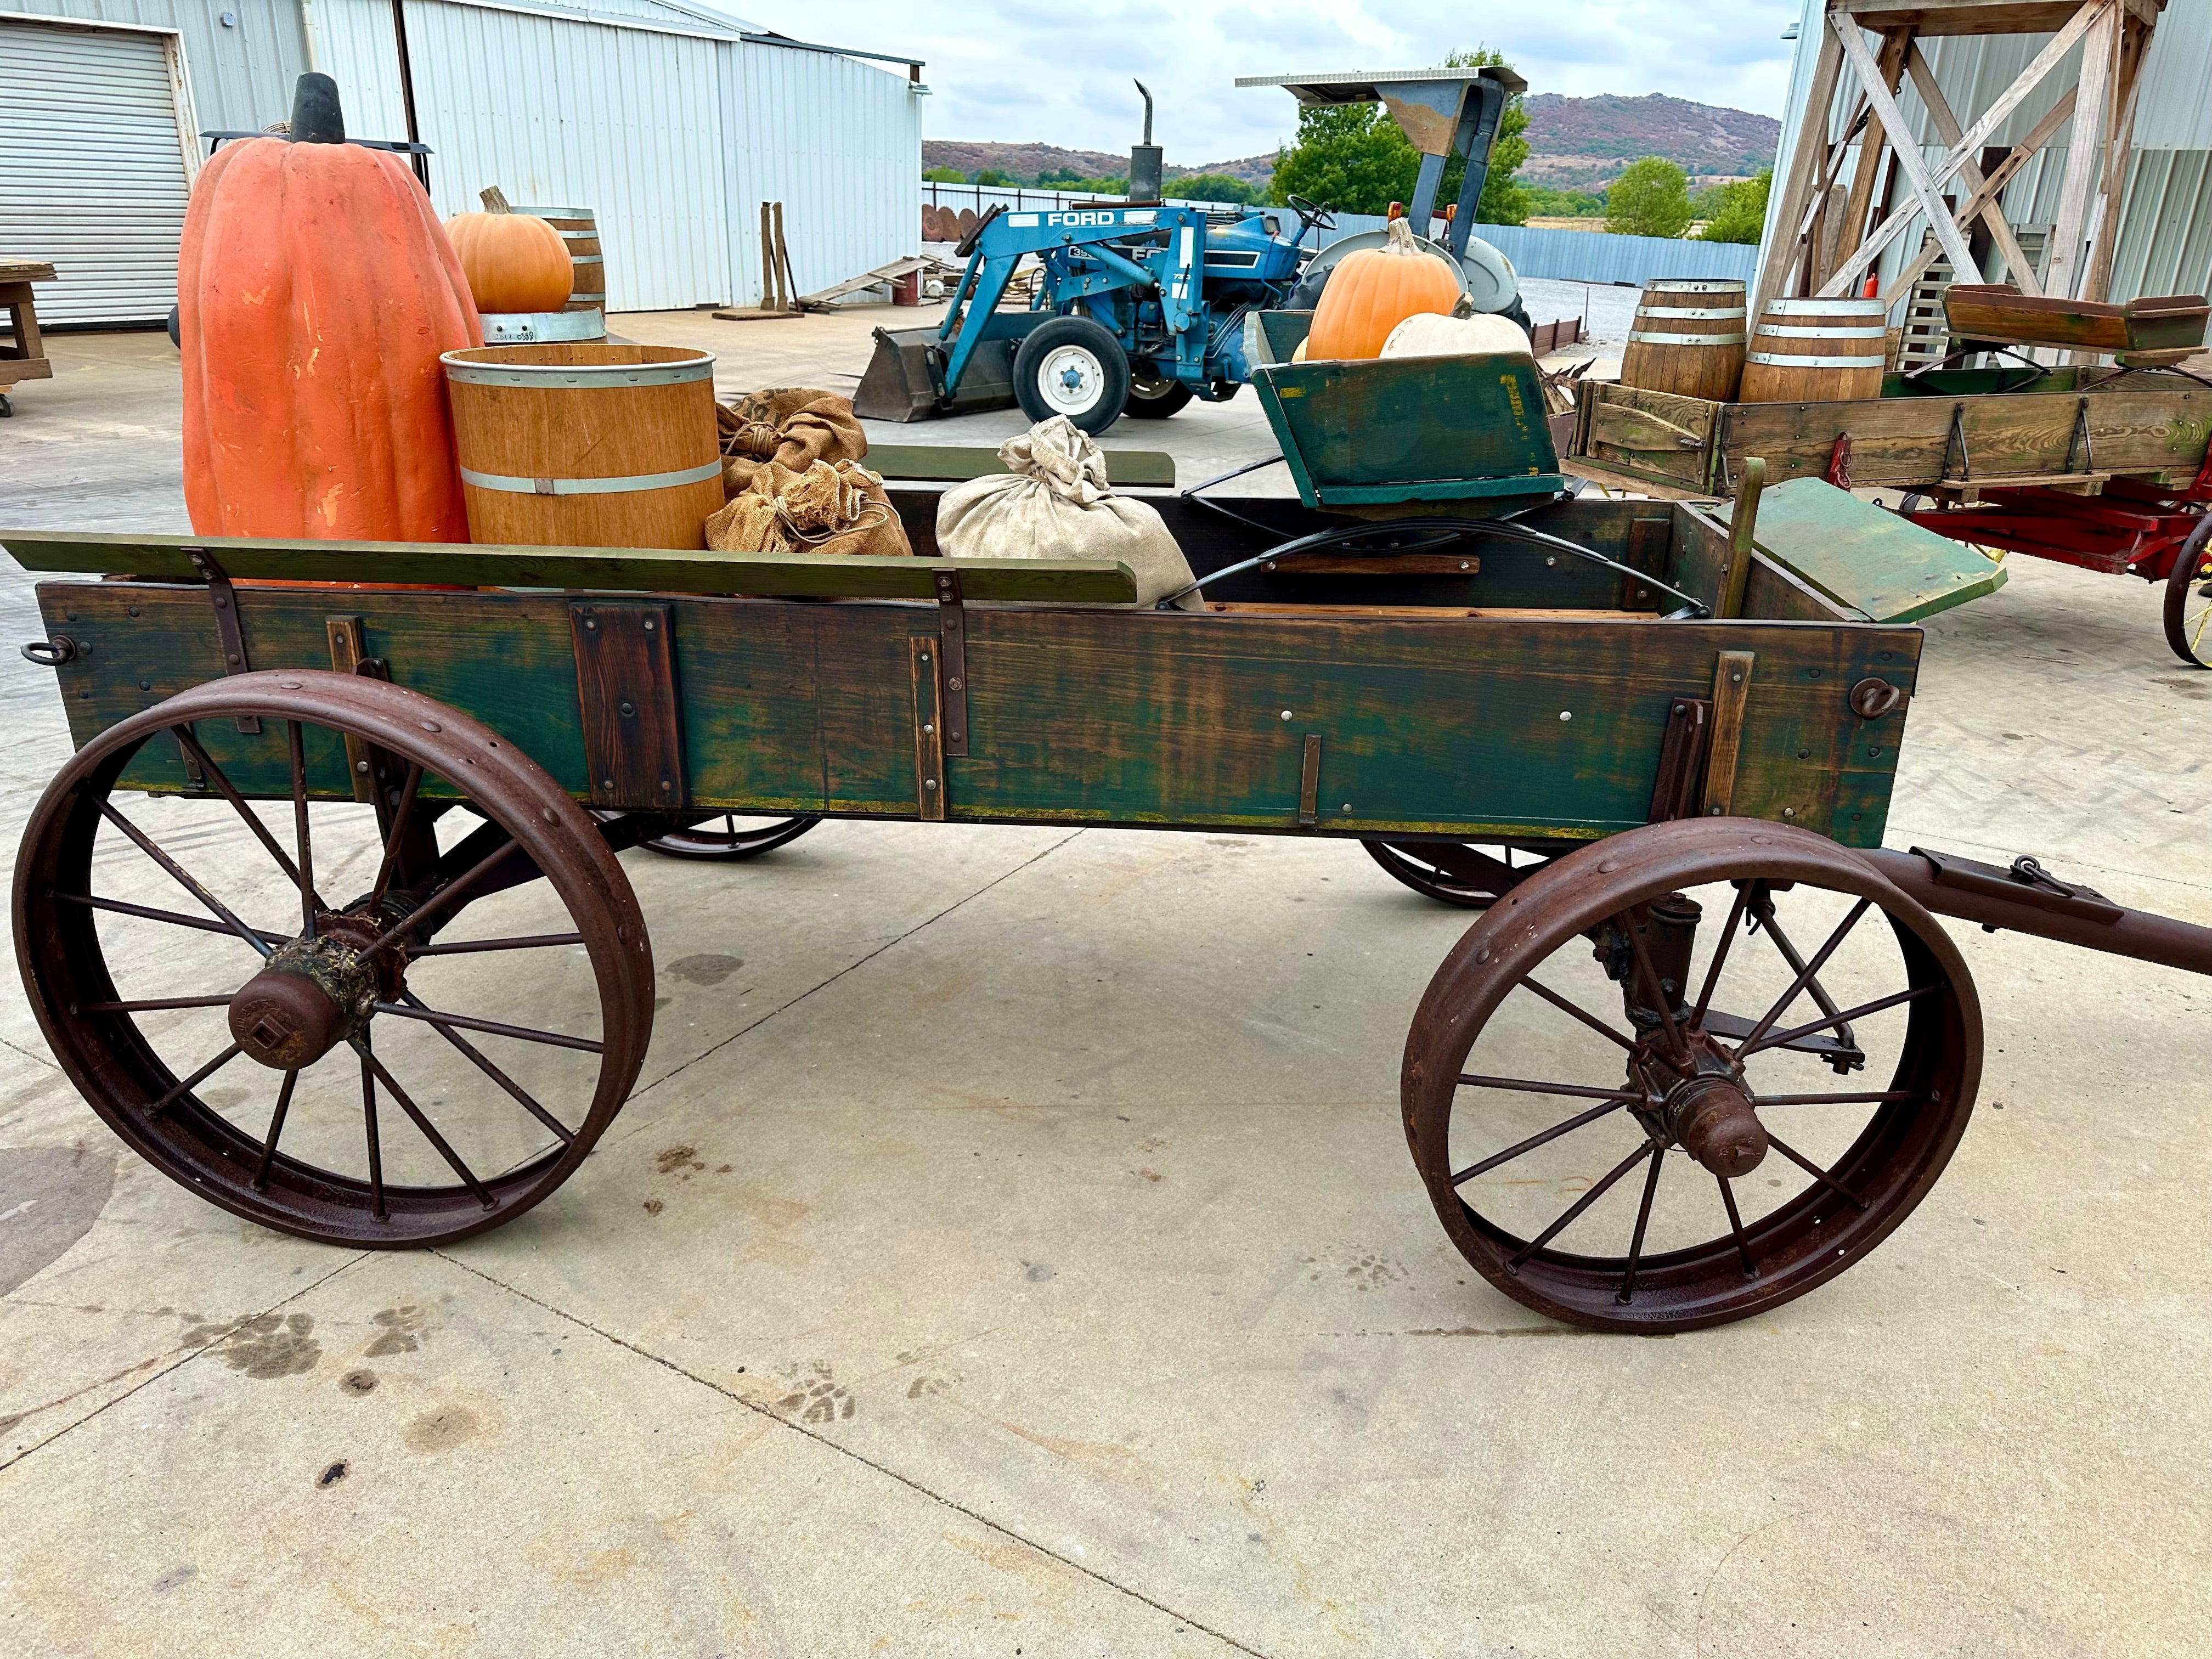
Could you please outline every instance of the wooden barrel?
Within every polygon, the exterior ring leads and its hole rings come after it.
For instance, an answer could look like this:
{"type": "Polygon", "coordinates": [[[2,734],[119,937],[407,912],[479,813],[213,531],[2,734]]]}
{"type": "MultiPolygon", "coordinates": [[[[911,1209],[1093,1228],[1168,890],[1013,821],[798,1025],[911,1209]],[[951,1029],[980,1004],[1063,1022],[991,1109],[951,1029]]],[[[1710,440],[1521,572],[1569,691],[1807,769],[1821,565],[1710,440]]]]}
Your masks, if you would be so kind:
{"type": "Polygon", "coordinates": [[[572,294],[567,309],[578,311],[591,309],[604,311],[606,293],[603,253],[592,209],[574,207],[517,206],[513,211],[543,218],[561,234],[574,266],[572,294]]]}
{"type": "Polygon", "coordinates": [[[1836,299],[1778,299],[1769,302],[1749,343],[1741,386],[1740,399],[1746,403],[1803,402],[1873,399],[1881,396],[1887,361],[1886,303],[1879,299],[1839,298],[1836,299]]]}
{"type": "Polygon", "coordinates": [[[599,343],[548,343],[460,349],[443,355],[471,539],[477,544],[700,549],[705,545],[704,520],[725,504],[711,353],[688,348],[599,343]]]}
{"type": "Polygon", "coordinates": [[[1622,357],[1620,384],[1640,389],[1725,402],[1735,399],[1746,353],[1746,285],[1742,281],[1669,279],[1652,281],[1644,289],[1622,357]]]}

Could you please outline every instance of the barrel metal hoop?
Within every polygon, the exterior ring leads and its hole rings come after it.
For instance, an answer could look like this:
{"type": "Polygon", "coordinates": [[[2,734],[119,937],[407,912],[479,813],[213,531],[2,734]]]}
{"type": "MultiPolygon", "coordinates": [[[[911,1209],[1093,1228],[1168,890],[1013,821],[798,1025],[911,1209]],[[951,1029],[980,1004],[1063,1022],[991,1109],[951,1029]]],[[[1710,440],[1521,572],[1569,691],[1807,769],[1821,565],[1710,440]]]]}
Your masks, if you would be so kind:
{"type": "Polygon", "coordinates": [[[510,362],[487,363],[466,361],[459,352],[449,352],[441,356],[450,381],[464,385],[550,389],[620,389],[711,381],[715,360],[712,354],[702,354],[698,361],[665,364],[531,364],[510,362]]]}
{"type": "Polygon", "coordinates": [[[1723,334],[1698,334],[1655,332],[1632,331],[1627,337],[1631,342],[1659,344],[1684,345],[1744,345],[1747,337],[1742,332],[1723,334]]]}
{"type": "Polygon", "coordinates": [[[1886,367],[1886,357],[1882,356],[1865,357],[1804,356],[1758,352],[1747,353],[1747,362],[1787,368],[1878,368],[1886,367]]]}
{"type": "Polygon", "coordinates": [[[541,478],[482,473],[465,468],[459,469],[463,482],[469,486],[506,493],[558,496],[627,493],[690,485],[720,477],[724,464],[719,459],[694,467],[655,474],[582,479],[541,478]]]}
{"type": "Polygon", "coordinates": [[[1783,337],[1850,338],[1884,338],[1887,332],[1885,327],[1850,327],[1809,325],[1792,325],[1763,322],[1757,330],[1762,335],[1783,337]]]}
{"type": "Polygon", "coordinates": [[[597,307],[550,313],[481,313],[487,345],[567,342],[598,342],[605,337],[604,315],[597,307]]]}
{"type": "Polygon", "coordinates": [[[572,264],[600,264],[604,262],[604,254],[571,255],[572,264]]]}
{"type": "Polygon", "coordinates": [[[1741,294],[1746,291],[1747,284],[1740,279],[1658,279],[1646,284],[1644,293],[1725,293],[1741,294]]]}
{"type": "Polygon", "coordinates": [[[1732,307],[1686,308],[1649,307],[1639,307],[1636,314],[1646,319],[1713,319],[1739,318],[1747,315],[1746,307],[1739,306],[1732,307]]]}

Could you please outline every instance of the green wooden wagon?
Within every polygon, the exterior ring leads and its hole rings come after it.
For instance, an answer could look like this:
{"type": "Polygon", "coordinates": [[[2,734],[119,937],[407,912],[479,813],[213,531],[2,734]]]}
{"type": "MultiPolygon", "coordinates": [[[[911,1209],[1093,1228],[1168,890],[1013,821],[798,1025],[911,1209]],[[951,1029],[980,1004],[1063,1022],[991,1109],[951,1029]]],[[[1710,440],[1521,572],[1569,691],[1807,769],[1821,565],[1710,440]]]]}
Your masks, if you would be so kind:
{"type": "Polygon", "coordinates": [[[26,651],[52,667],[77,748],[30,817],[13,899],[24,981],[56,1058],[117,1134],[192,1192],[264,1225],[354,1246],[443,1243],[514,1218],[574,1173],[629,1096],[653,1025],[653,955],[620,851],[754,856],[823,817],[1233,831],[1370,843],[1401,880],[1486,911],[1443,966],[1413,1020],[1401,1085],[1413,1161],[1454,1243],[1493,1285],[1555,1316],[1613,1329],[1667,1330],[1740,1318],[1798,1295],[1853,1262],[1907,1214],[1942,1167],[1972,1109],[1981,1041],[1972,983],[1933,909],[2205,967],[2207,933],[2132,914],[2039,874],[1879,849],[1923,639],[1915,617],[1955,599],[1951,543],[1793,502],[1770,491],[1765,517],[1814,525],[1794,541],[1681,504],[1456,495],[1410,519],[1348,520],[1291,498],[1154,494],[1205,586],[1206,611],[1134,609],[1130,574],[1116,563],[939,559],[931,488],[893,489],[920,556],[908,560],[0,532],[39,587],[46,635],[26,651]]]}

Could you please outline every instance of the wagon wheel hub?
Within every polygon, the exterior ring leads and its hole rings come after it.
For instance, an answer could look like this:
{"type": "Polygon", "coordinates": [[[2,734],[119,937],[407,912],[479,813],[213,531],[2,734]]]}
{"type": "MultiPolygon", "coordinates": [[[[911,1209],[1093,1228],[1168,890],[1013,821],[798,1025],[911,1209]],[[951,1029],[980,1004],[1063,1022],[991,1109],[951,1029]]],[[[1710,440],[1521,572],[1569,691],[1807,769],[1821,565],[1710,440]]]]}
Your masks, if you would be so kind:
{"type": "Polygon", "coordinates": [[[1731,1179],[1753,1171],[1769,1150],[1769,1139],[1744,1085],[1741,1067],[1702,1030],[1683,1030],[1680,1034],[1686,1053],[1672,1049],[1656,1036],[1647,1039],[1641,1068],[1657,1100],[1642,1115],[1653,1134],[1680,1147],[1713,1174],[1731,1179]]]}
{"type": "Polygon", "coordinates": [[[290,1072],[304,1068],[367,1026],[388,981],[396,988],[399,969],[389,951],[373,959],[362,953],[376,935],[365,917],[319,916],[316,938],[295,938],[276,947],[260,970],[233,998],[228,1012],[231,1033],[246,1054],[270,1068],[290,1072]]]}

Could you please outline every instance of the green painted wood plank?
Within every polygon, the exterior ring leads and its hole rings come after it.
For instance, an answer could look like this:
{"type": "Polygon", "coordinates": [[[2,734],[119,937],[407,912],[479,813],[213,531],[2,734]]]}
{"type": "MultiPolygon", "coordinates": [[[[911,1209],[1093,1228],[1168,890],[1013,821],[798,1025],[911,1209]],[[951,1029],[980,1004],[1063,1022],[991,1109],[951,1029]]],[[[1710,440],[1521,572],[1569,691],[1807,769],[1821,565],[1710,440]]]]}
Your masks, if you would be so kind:
{"type": "Polygon", "coordinates": [[[827,555],[770,555],[664,550],[517,547],[461,544],[161,537],[109,533],[0,530],[0,544],[27,571],[107,574],[131,574],[158,580],[197,580],[183,548],[204,549],[235,579],[690,593],[744,593],[780,598],[934,599],[933,574],[939,568],[959,570],[964,597],[973,600],[1115,605],[1134,603],[1136,586],[1128,568],[1113,562],[1072,560],[937,560],[827,555]]]}
{"type": "MultiPolygon", "coordinates": [[[[1800,477],[1768,487],[1760,499],[1753,535],[1759,550],[1832,601],[1881,623],[1915,622],[1994,592],[2006,583],[2007,571],[1971,548],[1934,532],[1817,478],[1800,477]]],[[[1734,501],[1712,509],[1723,519],[1732,517],[1734,501]]]]}
{"type": "MultiPolygon", "coordinates": [[[[1007,473],[995,447],[902,445],[872,442],[863,465],[888,480],[959,482],[1007,473]]],[[[1173,487],[1177,480],[1174,457],[1164,452],[1110,448],[1104,450],[1109,483],[1124,487],[1173,487]]]]}
{"type": "MultiPolygon", "coordinates": [[[[1751,622],[1694,623],[1497,617],[1414,619],[979,608],[969,623],[970,755],[947,766],[954,820],[1260,829],[1297,834],[1301,758],[1309,733],[1322,739],[1319,833],[1605,836],[1643,823],[1672,698],[1709,695],[1717,651],[1745,648],[1759,657],[1735,788],[1739,810],[1826,832],[1851,845],[1879,845],[1905,715],[1860,722],[1846,707],[1850,685],[1876,673],[1910,689],[1922,640],[1917,628],[1751,622]]],[[[672,605],[691,800],[704,808],[917,817],[908,640],[935,637],[934,616],[914,606],[699,598],[672,605]]],[[[566,598],[556,594],[258,588],[240,592],[240,623],[257,667],[327,668],[326,617],[360,615],[368,651],[388,660],[395,680],[484,720],[580,799],[587,793],[566,598]]],[[[133,583],[47,582],[39,589],[44,618],[82,651],[56,674],[76,742],[222,670],[205,595],[191,588],[133,583]]],[[[281,797],[289,779],[284,741],[274,726],[257,738],[210,721],[200,738],[248,793],[281,797]]],[[[151,743],[125,779],[130,787],[181,791],[185,781],[173,744],[151,743]]],[[[319,793],[349,795],[342,754],[326,744],[313,763],[319,793]]]]}

